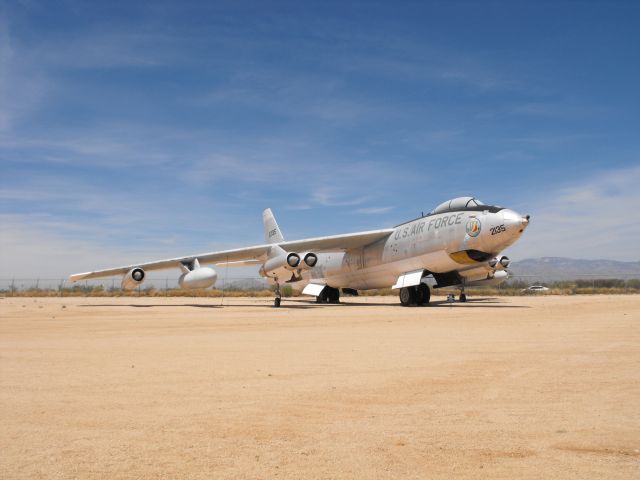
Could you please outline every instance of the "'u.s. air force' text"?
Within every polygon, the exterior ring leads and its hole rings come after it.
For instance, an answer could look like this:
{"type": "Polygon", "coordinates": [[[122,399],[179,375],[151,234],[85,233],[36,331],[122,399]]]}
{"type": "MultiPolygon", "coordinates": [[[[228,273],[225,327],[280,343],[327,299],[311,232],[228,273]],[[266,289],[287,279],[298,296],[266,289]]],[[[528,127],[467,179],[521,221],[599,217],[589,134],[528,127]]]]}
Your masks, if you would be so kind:
{"type": "Polygon", "coordinates": [[[427,231],[433,230],[462,223],[462,218],[465,213],[461,213],[435,218],[428,221],[424,221],[410,226],[408,225],[403,228],[397,229],[394,235],[394,239],[397,240],[420,234],[425,230],[425,225],[427,231]]]}

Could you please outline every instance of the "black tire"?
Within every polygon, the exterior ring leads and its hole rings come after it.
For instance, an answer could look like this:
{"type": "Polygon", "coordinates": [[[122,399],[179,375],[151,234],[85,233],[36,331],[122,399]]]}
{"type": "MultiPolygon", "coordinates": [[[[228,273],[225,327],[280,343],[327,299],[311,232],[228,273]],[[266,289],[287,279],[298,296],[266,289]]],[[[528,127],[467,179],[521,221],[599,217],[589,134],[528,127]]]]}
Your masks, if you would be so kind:
{"type": "Polygon", "coordinates": [[[339,289],[335,288],[328,287],[327,290],[328,290],[327,295],[327,302],[329,303],[336,304],[340,303],[340,293],[339,289]]]}
{"type": "Polygon", "coordinates": [[[328,303],[328,293],[329,287],[325,287],[320,293],[320,295],[316,296],[316,303],[320,304],[327,303],[328,303]]]}
{"type": "Polygon", "coordinates": [[[400,289],[399,298],[400,296],[400,301],[403,306],[411,306],[416,304],[416,297],[417,295],[415,287],[405,287],[400,289]]]}
{"type": "Polygon", "coordinates": [[[417,288],[416,304],[420,306],[429,304],[430,299],[430,291],[429,287],[425,284],[421,283],[417,288]]]}
{"type": "Polygon", "coordinates": [[[274,298],[274,308],[279,308],[281,304],[281,300],[280,298],[276,298],[275,300],[274,298]]]}
{"type": "Polygon", "coordinates": [[[466,294],[462,293],[461,292],[459,299],[460,302],[463,303],[467,301],[467,299],[466,294]]]}

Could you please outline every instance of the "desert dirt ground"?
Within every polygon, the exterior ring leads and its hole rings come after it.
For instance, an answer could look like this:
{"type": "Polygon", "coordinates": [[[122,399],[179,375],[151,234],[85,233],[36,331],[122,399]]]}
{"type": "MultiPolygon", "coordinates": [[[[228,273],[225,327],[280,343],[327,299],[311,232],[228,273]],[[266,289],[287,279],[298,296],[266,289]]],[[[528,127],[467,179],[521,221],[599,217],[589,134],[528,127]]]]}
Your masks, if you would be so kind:
{"type": "Polygon", "coordinates": [[[286,299],[281,309],[270,308],[271,299],[258,298],[199,299],[179,298],[0,298],[0,475],[1,479],[75,478],[79,479],[358,478],[492,478],[623,479],[640,478],[640,296],[607,296],[472,298],[465,304],[446,305],[439,297],[431,307],[402,308],[395,297],[347,298],[342,305],[321,306],[304,299],[286,299]]]}

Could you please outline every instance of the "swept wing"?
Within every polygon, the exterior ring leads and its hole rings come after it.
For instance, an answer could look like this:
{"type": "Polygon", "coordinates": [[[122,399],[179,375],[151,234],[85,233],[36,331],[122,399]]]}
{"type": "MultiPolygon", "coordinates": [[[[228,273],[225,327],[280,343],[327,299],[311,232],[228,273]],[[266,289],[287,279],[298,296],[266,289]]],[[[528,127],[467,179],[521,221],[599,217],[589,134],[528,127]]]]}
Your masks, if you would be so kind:
{"type": "Polygon", "coordinates": [[[141,268],[147,271],[153,271],[179,267],[183,263],[189,263],[196,259],[202,264],[225,264],[229,266],[237,266],[258,265],[266,260],[271,249],[276,245],[289,252],[296,252],[311,251],[315,252],[338,251],[345,251],[362,247],[389,236],[395,230],[391,229],[379,230],[340,235],[313,238],[295,241],[284,242],[192,255],[151,262],[142,263],[90,272],[74,274],[69,277],[71,282],[125,274],[133,268],[141,268]]]}
{"type": "Polygon", "coordinates": [[[381,239],[386,238],[394,231],[394,228],[340,235],[320,237],[296,241],[283,242],[279,244],[284,250],[296,252],[309,251],[317,252],[338,251],[345,251],[363,247],[381,239]]]}

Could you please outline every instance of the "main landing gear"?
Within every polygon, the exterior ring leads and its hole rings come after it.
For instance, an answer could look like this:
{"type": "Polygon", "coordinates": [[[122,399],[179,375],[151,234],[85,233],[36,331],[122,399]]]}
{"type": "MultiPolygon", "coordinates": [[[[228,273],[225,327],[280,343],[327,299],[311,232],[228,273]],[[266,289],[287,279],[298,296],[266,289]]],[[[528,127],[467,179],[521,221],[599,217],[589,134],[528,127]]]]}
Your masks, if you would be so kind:
{"type": "Polygon", "coordinates": [[[318,296],[316,296],[316,303],[325,303],[336,304],[340,303],[340,289],[326,286],[318,296]]]}
{"type": "Polygon", "coordinates": [[[425,284],[422,283],[417,286],[407,287],[401,288],[399,293],[400,301],[403,306],[418,306],[427,305],[430,300],[430,288],[425,284]]]}

